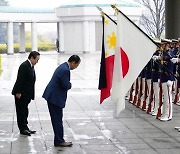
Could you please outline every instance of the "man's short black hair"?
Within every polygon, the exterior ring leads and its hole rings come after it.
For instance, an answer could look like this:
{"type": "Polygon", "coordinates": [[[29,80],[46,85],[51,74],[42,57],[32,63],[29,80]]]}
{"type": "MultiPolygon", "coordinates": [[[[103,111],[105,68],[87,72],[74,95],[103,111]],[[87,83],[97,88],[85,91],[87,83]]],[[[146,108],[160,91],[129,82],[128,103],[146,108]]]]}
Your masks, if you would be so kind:
{"type": "Polygon", "coordinates": [[[31,59],[32,56],[34,59],[38,56],[40,55],[40,53],[36,51],[32,51],[32,53],[31,51],[28,57],[28,59],[31,59]]]}
{"type": "Polygon", "coordinates": [[[81,58],[77,55],[72,55],[68,60],[68,62],[75,62],[76,64],[79,63],[80,59],[81,58]]]}

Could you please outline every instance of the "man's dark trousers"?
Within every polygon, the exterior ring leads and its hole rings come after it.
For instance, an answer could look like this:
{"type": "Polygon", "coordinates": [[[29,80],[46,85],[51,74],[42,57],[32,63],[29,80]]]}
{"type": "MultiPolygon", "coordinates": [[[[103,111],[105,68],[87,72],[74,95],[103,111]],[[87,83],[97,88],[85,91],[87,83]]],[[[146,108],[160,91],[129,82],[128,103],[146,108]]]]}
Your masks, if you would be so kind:
{"type": "Polygon", "coordinates": [[[48,107],[51,118],[53,128],[55,136],[54,139],[54,143],[56,144],[63,143],[64,141],[64,136],[63,121],[62,122],[63,114],[63,109],[58,106],[48,102],[48,107]]]}
{"type": "Polygon", "coordinates": [[[20,131],[21,132],[25,130],[28,130],[29,129],[27,125],[28,123],[27,119],[29,114],[28,105],[29,104],[31,100],[26,100],[21,98],[19,99],[15,97],[16,112],[17,116],[17,121],[18,127],[20,131]]]}

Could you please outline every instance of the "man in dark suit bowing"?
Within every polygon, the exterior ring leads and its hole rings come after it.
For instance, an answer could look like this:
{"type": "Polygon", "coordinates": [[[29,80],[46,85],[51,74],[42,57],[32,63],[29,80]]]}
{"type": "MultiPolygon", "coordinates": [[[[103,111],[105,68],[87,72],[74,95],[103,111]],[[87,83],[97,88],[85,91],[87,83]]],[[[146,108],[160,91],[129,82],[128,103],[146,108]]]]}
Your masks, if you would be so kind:
{"type": "Polygon", "coordinates": [[[34,51],[32,51],[29,55],[27,60],[21,64],[18,71],[17,78],[12,91],[12,95],[14,95],[16,108],[17,120],[18,127],[20,131],[20,134],[31,136],[31,134],[37,133],[35,132],[37,131],[33,131],[28,128],[27,123],[28,125],[28,119],[27,121],[29,111],[28,108],[28,104],[32,101],[30,100],[34,100],[35,90],[35,82],[36,78],[35,74],[34,67],[40,58],[40,54],[38,52],[34,51]]]}
{"type": "Polygon", "coordinates": [[[65,107],[67,96],[67,92],[70,88],[71,90],[70,75],[70,70],[77,68],[80,63],[80,57],[76,55],[72,55],[68,60],[68,62],[66,62],[58,66],[55,71],[51,79],[44,92],[42,97],[47,101],[49,112],[50,112],[51,120],[54,132],[54,146],[59,147],[65,147],[72,146],[72,142],[67,142],[64,140],[64,136],[63,121],[62,122],[63,114],[63,108],[65,107]]]}

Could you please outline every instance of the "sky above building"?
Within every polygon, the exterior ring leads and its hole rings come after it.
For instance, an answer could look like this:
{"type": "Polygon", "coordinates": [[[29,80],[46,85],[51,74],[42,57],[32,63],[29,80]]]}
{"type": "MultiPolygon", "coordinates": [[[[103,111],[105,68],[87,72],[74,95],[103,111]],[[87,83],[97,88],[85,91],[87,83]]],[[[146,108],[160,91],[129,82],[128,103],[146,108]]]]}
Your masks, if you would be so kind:
{"type": "MultiPolygon", "coordinates": [[[[7,0],[8,1],[10,6],[23,7],[30,7],[41,8],[39,7],[48,8],[53,8],[57,7],[61,4],[65,2],[65,0],[7,0]]],[[[69,0],[66,0],[67,1],[69,0]]]]}

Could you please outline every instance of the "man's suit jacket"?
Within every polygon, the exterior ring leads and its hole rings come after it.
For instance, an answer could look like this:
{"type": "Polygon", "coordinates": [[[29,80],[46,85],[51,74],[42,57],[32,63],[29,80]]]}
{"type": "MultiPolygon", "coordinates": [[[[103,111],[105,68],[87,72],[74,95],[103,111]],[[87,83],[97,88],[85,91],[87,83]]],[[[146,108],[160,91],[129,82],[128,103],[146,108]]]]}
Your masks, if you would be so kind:
{"type": "Polygon", "coordinates": [[[22,95],[22,99],[29,100],[34,99],[35,93],[34,95],[35,91],[35,82],[36,78],[34,69],[31,66],[30,62],[27,60],[21,64],[19,68],[17,78],[14,86],[12,92],[13,95],[16,95],[16,93],[21,93],[22,95]]]}
{"type": "Polygon", "coordinates": [[[67,92],[70,88],[71,90],[70,75],[70,70],[69,66],[67,62],[66,62],[58,66],[53,75],[51,79],[44,92],[42,97],[49,103],[55,104],[56,105],[60,107],[60,108],[64,108],[66,103],[67,96],[67,92]]]}

